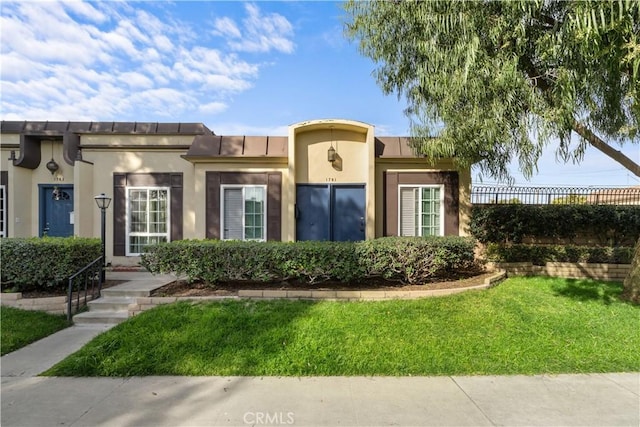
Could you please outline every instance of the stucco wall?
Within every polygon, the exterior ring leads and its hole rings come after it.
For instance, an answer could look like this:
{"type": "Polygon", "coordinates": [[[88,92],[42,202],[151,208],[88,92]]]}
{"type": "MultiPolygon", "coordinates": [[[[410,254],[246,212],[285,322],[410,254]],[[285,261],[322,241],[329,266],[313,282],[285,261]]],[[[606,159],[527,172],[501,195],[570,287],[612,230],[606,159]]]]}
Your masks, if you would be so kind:
{"type": "MultiPolygon", "coordinates": [[[[365,235],[367,239],[375,238],[375,147],[373,126],[357,121],[337,119],[328,119],[303,122],[291,125],[289,129],[288,151],[289,157],[289,175],[296,178],[290,181],[287,190],[289,200],[295,200],[296,184],[302,183],[313,184],[365,184],[365,204],[366,220],[365,235]],[[332,163],[327,160],[327,153],[332,144],[336,151],[337,161],[332,163]]],[[[296,241],[294,203],[288,205],[285,217],[289,218],[286,231],[286,240],[296,241]]]]}
{"type": "MultiPolygon", "coordinates": [[[[281,173],[281,241],[295,241],[295,221],[294,209],[296,184],[366,184],[366,238],[383,237],[385,212],[384,189],[384,172],[455,171],[452,161],[443,161],[429,167],[424,159],[406,158],[375,158],[374,126],[355,121],[334,119],[312,121],[295,124],[289,127],[288,148],[289,158],[239,154],[234,156],[220,156],[196,160],[183,158],[193,141],[194,135],[132,135],[110,134],[106,135],[84,134],[79,137],[82,159],[71,166],[64,161],[62,138],[57,138],[54,143],[44,138],[40,145],[41,163],[35,170],[13,166],[9,159],[11,149],[19,156],[20,135],[2,134],[0,168],[8,172],[8,210],[7,215],[9,236],[26,237],[39,235],[39,184],[63,184],[74,185],[74,234],[83,237],[100,237],[101,214],[92,197],[102,192],[114,198],[114,174],[150,174],[165,173],[182,174],[182,238],[187,239],[203,239],[206,233],[207,209],[206,173],[212,172],[256,173],[275,172],[281,173]],[[61,168],[53,175],[46,168],[46,163],[51,159],[53,147],[53,157],[61,168]],[[327,160],[327,151],[333,145],[339,158],[333,164],[327,160]]],[[[470,214],[470,172],[459,172],[458,192],[460,196],[459,213],[460,234],[465,234],[470,214]]],[[[139,257],[114,257],[114,212],[113,203],[106,213],[106,260],[116,265],[136,265],[139,257]]]]}

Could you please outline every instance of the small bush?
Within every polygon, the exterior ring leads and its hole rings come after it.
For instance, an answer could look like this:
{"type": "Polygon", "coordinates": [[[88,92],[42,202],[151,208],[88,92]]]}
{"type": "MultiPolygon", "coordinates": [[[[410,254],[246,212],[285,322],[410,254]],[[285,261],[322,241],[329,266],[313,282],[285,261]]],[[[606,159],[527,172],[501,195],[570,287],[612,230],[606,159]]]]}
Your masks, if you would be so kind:
{"type": "Polygon", "coordinates": [[[571,262],[625,264],[630,263],[633,256],[633,247],[598,247],[567,245],[543,245],[521,244],[492,244],[486,246],[486,256],[489,261],[500,262],[531,262],[535,265],[544,265],[548,262],[571,262]]]}
{"type": "Polygon", "coordinates": [[[399,238],[395,237],[388,237],[361,242],[357,244],[360,259],[365,268],[364,276],[369,277],[374,277],[378,276],[388,280],[396,280],[406,283],[422,283],[437,278],[447,277],[458,270],[466,270],[474,266],[474,249],[475,241],[469,238],[451,237],[399,238]]]}
{"type": "Polygon", "coordinates": [[[470,268],[474,263],[474,239],[454,237],[436,238],[385,238],[361,242],[252,242],[205,240],[184,240],[150,246],[142,257],[141,264],[154,274],[172,272],[186,275],[189,281],[201,280],[211,283],[222,281],[259,281],[263,282],[292,280],[311,284],[327,281],[336,281],[347,283],[377,277],[409,283],[419,283],[438,277],[443,277],[457,270],[470,268]]]}
{"type": "Polygon", "coordinates": [[[571,242],[580,237],[595,239],[597,243],[606,246],[632,246],[640,235],[640,206],[590,205],[547,205],[497,204],[495,205],[473,205],[470,225],[470,233],[482,243],[522,243],[525,238],[550,239],[558,243],[571,242]]]}
{"type": "Polygon", "coordinates": [[[101,243],[99,239],[91,238],[72,238],[45,237],[43,238],[6,238],[0,239],[1,275],[3,286],[11,286],[18,291],[26,291],[38,289],[66,289],[66,279],[87,264],[101,256],[101,243]]]}

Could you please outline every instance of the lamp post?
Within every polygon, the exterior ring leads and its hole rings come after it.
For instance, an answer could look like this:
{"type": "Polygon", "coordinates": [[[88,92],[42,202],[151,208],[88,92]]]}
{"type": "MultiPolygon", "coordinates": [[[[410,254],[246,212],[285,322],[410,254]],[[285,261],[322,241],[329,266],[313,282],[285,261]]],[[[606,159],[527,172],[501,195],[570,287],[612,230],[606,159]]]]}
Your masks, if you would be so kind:
{"type": "Polygon", "coordinates": [[[105,247],[106,233],[105,235],[106,225],[106,210],[109,206],[111,199],[103,193],[99,195],[94,197],[97,205],[101,211],[101,242],[102,262],[102,266],[100,278],[102,283],[106,282],[105,281],[106,264],[105,247]]]}

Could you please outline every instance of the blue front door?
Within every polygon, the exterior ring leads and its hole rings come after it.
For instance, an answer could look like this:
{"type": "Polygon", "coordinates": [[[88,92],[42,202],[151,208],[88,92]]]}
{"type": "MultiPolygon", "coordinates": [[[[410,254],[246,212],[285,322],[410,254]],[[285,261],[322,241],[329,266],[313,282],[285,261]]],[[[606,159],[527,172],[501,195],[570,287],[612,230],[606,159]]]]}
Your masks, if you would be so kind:
{"type": "Polygon", "coordinates": [[[329,208],[330,193],[328,185],[309,185],[301,184],[297,186],[296,199],[296,232],[297,240],[331,240],[331,234],[329,208]]]}
{"type": "Polygon", "coordinates": [[[332,229],[332,240],[337,241],[359,241],[365,239],[365,190],[364,185],[337,185],[332,187],[331,219],[332,229]]]}
{"type": "Polygon", "coordinates": [[[40,185],[40,237],[44,236],[63,237],[72,236],[74,232],[73,217],[73,186],[69,185],[40,185]]]}
{"type": "Polygon", "coordinates": [[[344,241],[357,241],[365,239],[365,188],[363,184],[351,185],[334,185],[298,184],[296,194],[296,234],[297,240],[321,240],[344,241]]]}

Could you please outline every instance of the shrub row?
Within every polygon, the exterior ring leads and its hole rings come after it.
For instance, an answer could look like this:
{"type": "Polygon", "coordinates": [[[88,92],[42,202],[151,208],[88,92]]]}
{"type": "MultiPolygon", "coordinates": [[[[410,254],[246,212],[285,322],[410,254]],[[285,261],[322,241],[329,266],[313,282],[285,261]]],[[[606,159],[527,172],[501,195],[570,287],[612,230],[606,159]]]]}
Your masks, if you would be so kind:
{"type": "Polygon", "coordinates": [[[83,267],[101,256],[101,243],[99,239],[91,238],[72,238],[46,237],[42,238],[0,238],[1,276],[3,287],[10,286],[19,291],[26,291],[38,289],[66,289],[67,285],[66,279],[83,267]]]}
{"type": "Polygon", "coordinates": [[[573,262],[625,264],[631,263],[634,247],[597,247],[566,245],[541,245],[519,244],[499,244],[491,243],[486,246],[487,261],[502,262],[531,262],[535,265],[544,265],[548,262],[573,262]]]}
{"type": "Polygon", "coordinates": [[[211,283],[222,281],[259,281],[263,282],[292,280],[312,284],[324,281],[338,281],[346,283],[377,277],[407,283],[421,283],[441,277],[446,277],[455,271],[469,269],[474,265],[474,250],[475,242],[472,238],[454,237],[398,238],[389,237],[360,242],[252,242],[205,240],[184,240],[150,246],[141,258],[142,265],[153,273],[174,273],[186,275],[189,281],[200,280],[211,283]]]}
{"type": "Polygon", "coordinates": [[[640,206],[584,205],[550,205],[498,204],[496,205],[473,205],[469,232],[482,243],[522,243],[525,237],[554,239],[559,243],[563,241],[573,242],[576,237],[583,236],[595,239],[598,244],[609,246],[633,246],[640,235],[640,206]]]}

